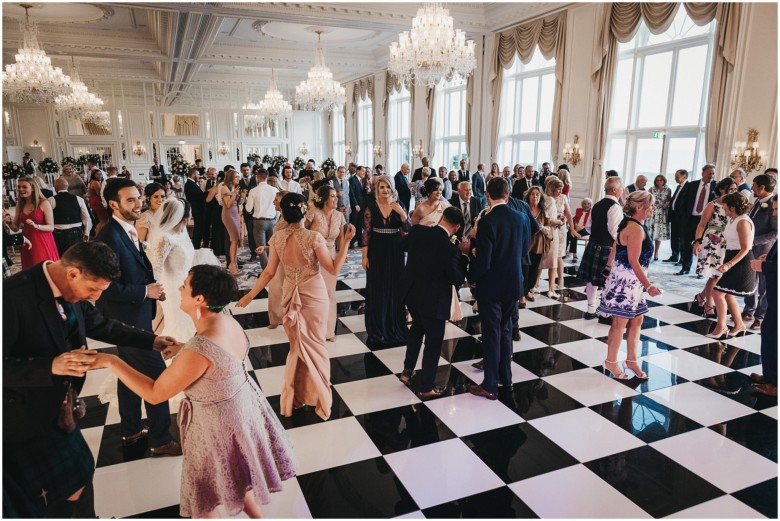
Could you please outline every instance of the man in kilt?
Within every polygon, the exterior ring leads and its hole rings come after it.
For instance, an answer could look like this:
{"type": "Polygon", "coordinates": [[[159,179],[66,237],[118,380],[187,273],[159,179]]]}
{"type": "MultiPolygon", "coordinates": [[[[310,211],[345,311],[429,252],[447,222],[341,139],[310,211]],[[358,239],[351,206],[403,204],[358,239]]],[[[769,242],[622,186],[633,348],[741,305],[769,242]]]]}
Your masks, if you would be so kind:
{"type": "Polygon", "coordinates": [[[92,224],[86,205],[83,198],[68,193],[68,180],[60,176],[54,183],[56,195],[49,199],[53,209],[54,228],[53,235],[58,252],[61,258],[69,247],[77,243],[88,240],[92,224]]]}
{"type": "Polygon", "coordinates": [[[608,177],[605,183],[605,197],[594,205],[586,222],[586,230],[590,233],[589,240],[583,255],[577,277],[586,282],[587,308],[585,319],[596,319],[597,293],[597,288],[603,288],[606,278],[604,274],[612,248],[617,236],[617,229],[623,218],[623,212],[619,200],[623,188],[621,179],[617,177],[608,177]]]}

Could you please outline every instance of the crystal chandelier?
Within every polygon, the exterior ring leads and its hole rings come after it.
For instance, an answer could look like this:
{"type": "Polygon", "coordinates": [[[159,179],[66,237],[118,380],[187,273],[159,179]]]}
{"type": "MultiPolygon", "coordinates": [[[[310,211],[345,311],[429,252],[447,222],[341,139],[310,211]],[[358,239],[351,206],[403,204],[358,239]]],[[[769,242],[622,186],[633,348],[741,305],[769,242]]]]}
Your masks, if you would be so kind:
{"type": "Polygon", "coordinates": [[[291,104],[284,99],[282,94],[277,88],[275,70],[272,69],[269,89],[266,93],[264,99],[259,102],[257,110],[260,116],[270,119],[277,119],[291,112],[292,108],[291,104]]]}
{"type": "Polygon", "coordinates": [[[460,30],[453,30],[453,19],[446,8],[437,2],[424,4],[417,12],[412,24],[412,29],[399,34],[399,41],[391,44],[388,66],[390,71],[402,82],[412,82],[418,85],[425,85],[432,87],[444,78],[450,79],[456,73],[464,79],[472,73],[476,66],[475,45],[473,40],[465,41],[465,34],[460,30]]]}
{"type": "Polygon", "coordinates": [[[344,87],[334,80],[330,69],[326,66],[320,40],[322,31],[315,31],[318,37],[315,59],[315,63],[308,73],[308,79],[300,83],[296,88],[296,103],[300,105],[305,109],[320,111],[327,109],[332,109],[346,102],[346,91],[344,87]]]}
{"type": "Polygon", "coordinates": [[[82,117],[82,121],[90,123],[100,127],[108,128],[110,125],[110,113],[107,111],[97,111],[93,112],[88,112],[82,117]]]}
{"type": "Polygon", "coordinates": [[[30,22],[28,10],[33,5],[27,4],[20,4],[25,10],[25,21],[20,25],[23,32],[23,46],[15,56],[16,62],[12,64],[7,64],[2,74],[2,83],[3,93],[9,101],[24,103],[51,103],[58,96],[67,94],[71,92],[70,78],[58,67],[52,67],[51,60],[40,47],[37,38],[37,27],[30,22]]]}
{"type": "Polygon", "coordinates": [[[58,111],[65,113],[71,117],[78,119],[87,119],[102,110],[103,100],[94,94],[89,92],[87,87],[80,79],[77,67],[74,60],[72,65],[71,78],[72,93],[66,95],[58,96],[55,101],[58,111]]]}

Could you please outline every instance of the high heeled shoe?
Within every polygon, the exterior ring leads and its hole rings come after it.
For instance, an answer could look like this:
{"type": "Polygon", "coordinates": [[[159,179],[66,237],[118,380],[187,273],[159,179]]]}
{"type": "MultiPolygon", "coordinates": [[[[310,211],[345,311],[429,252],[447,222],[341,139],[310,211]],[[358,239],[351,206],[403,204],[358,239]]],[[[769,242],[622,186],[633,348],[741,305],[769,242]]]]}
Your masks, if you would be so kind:
{"type": "Polygon", "coordinates": [[[560,294],[559,294],[554,291],[548,291],[547,293],[547,297],[551,299],[556,299],[560,298],[560,294]]]}
{"type": "Polygon", "coordinates": [[[694,297],[696,302],[698,306],[702,308],[706,305],[706,301],[701,292],[694,297]]]}
{"type": "Polygon", "coordinates": [[[703,315],[701,316],[708,317],[715,316],[716,312],[714,307],[709,305],[705,303],[702,307],[703,309],[703,315]]]}
{"type": "Polygon", "coordinates": [[[620,366],[617,361],[613,361],[605,360],[602,367],[604,375],[606,375],[608,371],[615,379],[628,379],[628,375],[623,371],[619,373],[615,373],[609,369],[607,369],[606,364],[613,364],[620,368],[620,366]]]}
{"type": "Polygon", "coordinates": [[[649,376],[641,370],[640,365],[637,360],[632,360],[626,359],[624,367],[630,369],[635,374],[637,378],[645,380],[649,378],[649,376]],[[636,368],[629,366],[629,364],[633,364],[636,368]]]}
{"type": "Polygon", "coordinates": [[[724,326],[721,330],[714,330],[710,333],[705,335],[707,337],[712,339],[721,340],[728,338],[728,327],[724,326]]]}
{"type": "Polygon", "coordinates": [[[748,331],[747,326],[743,324],[741,328],[733,329],[729,329],[726,335],[729,339],[730,338],[742,335],[742,336],[746,335],[748,331]]]}

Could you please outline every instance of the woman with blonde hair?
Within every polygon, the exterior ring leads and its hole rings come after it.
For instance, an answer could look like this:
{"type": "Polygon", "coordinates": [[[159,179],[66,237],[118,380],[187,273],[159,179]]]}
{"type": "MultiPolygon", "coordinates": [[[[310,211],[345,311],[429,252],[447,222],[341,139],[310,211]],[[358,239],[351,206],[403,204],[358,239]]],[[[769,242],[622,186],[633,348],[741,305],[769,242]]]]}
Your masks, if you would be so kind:
{"type": "Polygon", "coordinates": [[[564,196],[568,197],[570,192],[571,184],[571,178],[570,173],[568,169],[562,165],[557,172],[557,176],[559,180],[563,183],[562,192],[564,196]]]}
{"type": "Polygon", "coordinates": [[[618,379],[629,379],[624,369],[629,369],[640,379],[648,378],[638,363],[638,351],[643,315],[649,310],[643,295],[645,291],[652,298],[662,293],[648,278],[646,274],[654,250],[652,237],[643,222],[654,214],[654,196],[648,192],[637,191],[630,194],[624,206],[625,217],[619,226],[610,274],[606,281],[598,310],[602,315],[612,315],[612,322],[608,336],[608,352],[603,365],[604,373],[608,372],[618,379]],[[624,368],[618,364],[618,354],[625,330],[627,345],[627,357],[624,368]]]}
{"type": "Polygon", "coordinates": [[[51,204],[43,195],[39,184],[30,177],[23,177],[18,180],[17,189],[17,201],[15,217],[11,222],[5,222],[13,232],[21,230],[24,237],[30,242],[21,248],[21,268],[25,269],[41,262],[49,260],[54,261],[59,260],[59,256],[53,236],[54,225],[53,210],[51,204]]]}
{"type": "Polygon", "coordinates": [[[564,285],[563,258],[565,254],[567,229],[572,229],[572,237],[582,238],[574,229],[571,212],[568,203],[568,199],[562,192],[564,184],[560,179],[554,176],[550,176],[545,180],[546,212],[549,223],[556,228],[551,249],[555,259],[555,267],[549,269],[548,291],[547,296],[555,300],[561,296],[556,292],[555,283],[556,273],[558,277],[558,289],[563,289],[564,285]]]}

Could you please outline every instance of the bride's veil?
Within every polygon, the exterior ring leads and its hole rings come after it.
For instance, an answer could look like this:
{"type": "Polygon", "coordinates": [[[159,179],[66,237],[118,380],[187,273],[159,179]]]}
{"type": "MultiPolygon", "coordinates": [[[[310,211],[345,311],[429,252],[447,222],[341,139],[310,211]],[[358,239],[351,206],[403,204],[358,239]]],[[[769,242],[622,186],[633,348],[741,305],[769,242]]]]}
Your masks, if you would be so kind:
{"type": "Polygon", "coordinates": [[[167,234],[171,232],[183,219],[185,211],[185,206],[182,200],[176,199],[169,199],[164,202],[162,207],[155,215],[153,219],[149,234],[149,243],[154,244],[167,234]]]}

